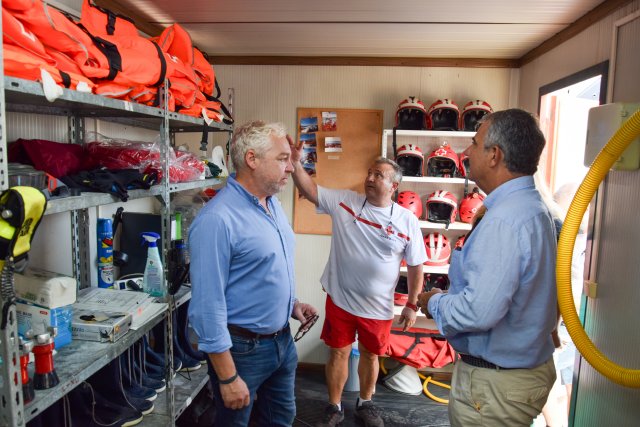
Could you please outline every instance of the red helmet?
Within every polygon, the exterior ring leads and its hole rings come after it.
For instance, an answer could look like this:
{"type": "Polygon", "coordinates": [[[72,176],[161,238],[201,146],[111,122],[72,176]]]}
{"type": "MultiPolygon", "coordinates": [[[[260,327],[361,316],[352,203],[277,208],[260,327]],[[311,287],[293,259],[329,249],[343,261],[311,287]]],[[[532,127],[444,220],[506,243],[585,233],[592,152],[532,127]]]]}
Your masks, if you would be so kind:
{"type": "Polygon", "coordinates": [[[457,131],[459,126],[460,116],[459,108],[458,107],[453,100],[447,99],[439,99],[431,105],[427,113],[428,129],[437,130],[457,131]]]}
{"type": "Polygon", "coordinates": [[[394,305],[398,305],[403,306],[408,302],[408,286],[407,277],[403,276],[399,276],[394,293],[394,305]]]}
{"type": "Polygon", "coordinates": [[[411,144],[407,145],[402,145],[398,150],[396,156],[396,163],[402,168],[404,176],[416,176],[418,177],[423,176],[423,169],[424,157],[422,151],[418,146],[411,144]]]}
{"type": "Polygon", "coordinates": [[[463,246],[467,236],[465,233],[465,235],[461,235],[456,241],[455,245],[454,246],[455,249],[462,249],[463,246]]]}
{"type": "Polygon", "coordinates": [[[448,228],[449,223],[455,222],[457,211],[457,198],[450,192],[442,190],[438,190],[429,196],[426,202],[426,219],[431,222],[446,223],[448,228]]]}
{"type": "Polygon", "coordinates": [[[459,167],[459,160],[458,156],[445,141],[442,146],[432,151],[428,156],[426,166],[427,171],[426,175],[430,177],[453,177],[458,173],[459,167]]]}
{"type": "Polygon", "coordinates": [[[448,264],[449,259],[451,252],[451,246],[449,241],[445,235],[438,233],[430,233],[424,237],[424,242],[427,256],[427,260],[423,264],[430,266],[443,266],[448,264]]]}
{"type": "Polygon", "coordinates": [[[461,115],[459,127],[459,130],[475,132],[477,129],[478,123],[484,116],[493,112],[492,106],[483,100],[475,100],[473,101],[469,101],[464,107],[461,115]]]}
{"type": "Polygon", "coordinates": [[[480,194],[477,187],[475,187],[472,192],[466,195],[463,199],[460,204],[460,221],[467,223],[472,223],[474,217],[479,208],[483,205],[484,196],[480,194]]]}
{"type": "Polygon", "coordinates": [[[423,210],[421,200],[417,193],[410,191],[403,191],[398,194],[397,202],[399,205],[412,211],[417,218],[421,218],[423,210]]]}
{"type": "Polygon", "coordinates": [[[417,98],[412,96],[401,101],[397,108],[396,115],[396,128],[406,130],[427,130],[426,126],[427,120],[426,121],[427,111],[425,105],[417,98]]]}
{"type": "Polygon", "coordinates": [[[446,274],[428,273],[425,275],[424,288],[428,291],[433,289],[438,288],[444,291],[449,289],[450,282],[446,274]]]}
{"type": "Polygon", "coordinates": [[[458,155],[459,161],[459,166],[458,175],[464,178],[465,177],[469,177],[469,159],[467,155],[463,153],[459,153],[458,155]]]}

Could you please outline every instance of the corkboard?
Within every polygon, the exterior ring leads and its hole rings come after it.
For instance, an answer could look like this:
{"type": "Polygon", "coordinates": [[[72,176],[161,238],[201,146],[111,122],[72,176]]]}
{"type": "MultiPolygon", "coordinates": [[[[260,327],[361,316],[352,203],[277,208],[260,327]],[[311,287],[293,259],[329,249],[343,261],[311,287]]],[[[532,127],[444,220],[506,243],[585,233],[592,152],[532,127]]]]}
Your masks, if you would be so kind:
{"type": "MultiPolygon", "coordinates": [[[[313,179],[319,185],[330,188],[349,189],[360,192],[364,191],[363,185],[367,169],[376,157],[380,156],[382,135],[383,117],[383,110],[346,109],[328,108],[297,108],[297,141],[301,139],[301,119],[317,117],[318,129],[316,133],[316,152],[317,156],[316,173],[313,179]],[[337,119],[335,131],[323,131],[322,112],[335,112],[337,119]],[[337,137],[341,138],[342,152],[325,152],[325,141],[327,137],[337,137]]],[[[316,213],[316,207],[309,201],[300,197],[297,188],[294,195],[294,232],[304,234],[331,235],[331,218],[325,214],[320,215],[316,213]]]]}

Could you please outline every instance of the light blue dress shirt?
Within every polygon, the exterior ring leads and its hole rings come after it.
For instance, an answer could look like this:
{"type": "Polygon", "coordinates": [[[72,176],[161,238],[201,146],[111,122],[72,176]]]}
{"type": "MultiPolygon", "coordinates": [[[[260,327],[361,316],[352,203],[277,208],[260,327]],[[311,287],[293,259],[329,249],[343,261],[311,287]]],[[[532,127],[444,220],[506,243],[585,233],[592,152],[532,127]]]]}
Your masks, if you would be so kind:
{"type": "Polygon", "coordinates": [[[190,322],[199,338],[199,350],[209,353],[222,353],[232,346],[227,324],[231,324],[242,327],[256,333],[265,334],[276,332],[286,326],[293,309],[295,294],[294,269],[294,235],[279,201],[274,197],[267,198],[270,214],[260,205],[258,199],[243,188],[231,175],[225,187],[208,203],[202,208],[190,228],[189,237],[190,263],[190,274],[192,286],[192,297],[189,309],[190,322]]]}
{"type": "Polygon", "coordinates": [[[458,352],[473,355],[505,368],[533,368],[547,361],[554,351],[551,333],[555,326],[557,305],[555,271],[557,245],[553,219],[535,187],[532,176],[525,176],[505,182],[488,195],[484,202],[488,212],[467,239],[462,249],[453,251],[449,272],[450,288],[448,293],[434,295],[427,305],[440,331],[458,352]]]}

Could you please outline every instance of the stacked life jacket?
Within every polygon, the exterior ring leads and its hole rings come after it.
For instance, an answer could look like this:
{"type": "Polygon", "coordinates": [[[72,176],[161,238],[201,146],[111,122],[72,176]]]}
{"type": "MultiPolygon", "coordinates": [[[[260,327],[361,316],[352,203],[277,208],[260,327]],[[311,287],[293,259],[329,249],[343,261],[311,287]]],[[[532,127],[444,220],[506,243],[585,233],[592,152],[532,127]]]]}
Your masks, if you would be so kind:
{"type": "Polygon", "coordinates": [[[194,47],[190,35],[183,27],[176,23],[162,31],[161,36],[151,39],[159,44],[160,48],[172,58],[177,60],[184,65],[184,71],[181,67],[175,78],[171,80],[170,92],[176,98],[179,112],[185,114],[197,117],[207,117],[214,120],[232,123],[231,115],[219,99],[220,91],[215,78],[215,71],[204,55],[198,48],[194,47]],[[184,96],[189,96],[189,102],[179,102],[184,96]],[[192,83],[195,83],[195,90],[191,87],[192,83]]]}
{"type": "Polygon", "coordinates": [[[168,80],[168,108],[172,111],[179,109],[183,113],[201,117],[205,108],[207,117],[216,121],[222,121],[224,117],[219,103],[212,96],[215,79],[211,65],[206,61],[203,54],[192,47],[190,37],[182,28],[177,37],[166,31],[158,38],[164,45],[162,50],[156,40],[142,37],[131,19],[95,5],[92,0],[84,0],[80,22],[76,22],[70,17],[40,0],[4,0],[2,4],[3,10],[3,38],[5,46],[5,74],[25,79],[39,81],[43,70],[47,71],[58,85],[73,89],[81,82],[87,85],[87,90],[101,95],[160,107],[158,88],[168,80]]]}

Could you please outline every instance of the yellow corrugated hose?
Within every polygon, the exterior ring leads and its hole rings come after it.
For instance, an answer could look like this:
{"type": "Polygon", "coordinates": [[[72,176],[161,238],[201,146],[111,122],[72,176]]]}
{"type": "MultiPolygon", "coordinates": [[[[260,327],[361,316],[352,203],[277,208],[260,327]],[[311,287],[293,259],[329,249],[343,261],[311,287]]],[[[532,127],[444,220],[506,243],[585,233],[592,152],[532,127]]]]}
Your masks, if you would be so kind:
{"type": "Polygon", "coordinates": [[[563,225],[558,244],[556,275],[558,299],[561,312],[568,331],[575,345],[587,362],[603,375],[614,382],[627,387],[640,388],[640,370],[625,368],[613,362],[600,352],[587,335],[581,324],[573,301],[571,285],[571,269],[573,249],[580,224],[584,214],[598,187],[614,163],[634,139],[640,135],[640,109],[632,115],[613,136],[597,156],[580,186],[570,206],[563,225]]]}

